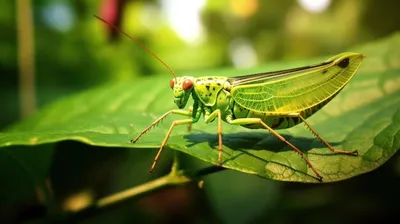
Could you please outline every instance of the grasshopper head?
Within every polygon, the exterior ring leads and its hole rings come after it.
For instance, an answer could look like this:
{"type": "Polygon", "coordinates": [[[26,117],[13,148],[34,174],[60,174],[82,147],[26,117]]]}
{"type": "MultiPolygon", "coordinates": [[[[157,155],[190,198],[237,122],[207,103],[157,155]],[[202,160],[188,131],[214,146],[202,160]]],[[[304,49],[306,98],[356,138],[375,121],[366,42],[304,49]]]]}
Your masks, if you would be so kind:
{"type": "Polygon", "coordinates": [[[185,107],[194,87],[194,82],[195,78],[193,77],[183,76],[185,77],[178,77],[171,79],[170,83],[170,87],[173,89],[174,99],[175,104],[181,109],[185,107]]]}

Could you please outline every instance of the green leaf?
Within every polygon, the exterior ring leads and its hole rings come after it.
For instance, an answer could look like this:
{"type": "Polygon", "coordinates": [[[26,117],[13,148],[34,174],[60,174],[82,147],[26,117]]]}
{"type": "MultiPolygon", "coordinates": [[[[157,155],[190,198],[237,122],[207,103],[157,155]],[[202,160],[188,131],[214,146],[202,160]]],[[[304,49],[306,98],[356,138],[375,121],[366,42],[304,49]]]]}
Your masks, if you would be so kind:
{"type": "MultiPolygon", "coordinates": [[[[340,181],[376,169],[391,157],[400,147],[400,50],[400,33],[386,39],[352,50],[365,54],[366,58],[360,70],[340,94],[319,112],[308,120],[321,136],[338,149],[359,150],[359,156],[333,154],[317,140],[310,133],[303,125],[279,132],[292,143],[302,149],[310,161],[323,177],[323,182],[340,181]]],[[[139,148],[158,148],[171,122],[179,117],[170,116],[156,128],[150,131],[135,144],[128,142],[158,117],[174,107],[171,90],[168,86],[171,75],[165,75],[143,79],[134,83],[108,85],[63,99],[49,106],[34,116],[9,128],[0,134],[0,146],[23,145],[34,145],[67,140],[74,140],[94,145],[139,148]]],[[[242,127],[223,124],[224,141],[223,167],[276,180],[306,182],[317,182],[314,174],[306,165],[301,157],[265,130],[249,130],[242,127]]],[[[168,147],[194,156],[210,163],[217,164],[218,157],[216,128],[216,121],[208,125],[201,121],[194,125],[191,133],[186,132],[186,127],[175,127],[168,143],[168,147]]],[[[243,71],[233,70],[210,71],[196,74],[196,76],[218,75],[230,76],[292,67],[321,61],[315,60],[306,62],[281,62],[256,69],[243,71]]]]}

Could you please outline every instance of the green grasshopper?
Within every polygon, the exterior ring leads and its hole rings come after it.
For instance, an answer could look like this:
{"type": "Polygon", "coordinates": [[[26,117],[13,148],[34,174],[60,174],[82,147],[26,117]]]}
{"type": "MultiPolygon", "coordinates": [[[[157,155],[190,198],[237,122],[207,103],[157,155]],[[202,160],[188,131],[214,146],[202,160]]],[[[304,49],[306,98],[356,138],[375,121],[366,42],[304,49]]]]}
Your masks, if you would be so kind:
{"type": "MultiPolygon", "coordinates": [[[[275,129],[284,129],[292,127],[300,123],[304,123],[315,137],[321,140],[330,151],[341,154],[358,155],[358,150],[348,151],[335,149],[316,132],[306,120],[318,111],[331,100],[343,89],[359,68],[364,56],[358,53],[342,53],[330,58],[324,62],[319,64],[277,71],[232,77],[211,76],[195,78],[190,76],[176,77],[172,69],[148,49],[139,43],[145,49],[167,67],[174,76],[169,84],[173,91],[174,101],[179,110],[172,110],[167,112],[142,131],[137,137],[130,141],[136,143],[144,134],[170,114],[182,115],[189,118],[173,121],[164,139],[149,171],[152,172],[163,149],[166,145],[173,128],[178,125],[190,125],[197,122],[203,116],[206,124],[217,119],[218,147],[219,151],[218,158],[218,165],[222,166],[223,143],[222,138],[222,121],[232,125],[240,125],[246,128],[255,129],[266,129],[299,154],[316,175],[317,179],[321,181],[322,177],[314,168],[303,152],[280,135],[275,129]],[[186,105],[191,95],[194,101],[190,110],[182,110],[186,105]]],[[[109,24],[133,41],[138,42],[114,26],[109,24]]]]}
{"type": "Polygon", "coordinates": [[[290,128],[300,123],[304,123],[315,137],[321,140],[323,144],[335,153],[357,155],[358,151],[347,151],[335,149],[316,132],[306,120],[308,118],[319,110],[337,95],[349,81],[357,71],[363,59],[363,55],[356,53],[341,53],[320,64],[278,71],[247,75],[228,78],[216,76],[199,77],[199,78],[187,76],[173,78],[170,82],[170,86],[173,90],[175,104],[181,109],[185,107],[190,96],[192,96],[194,103],[191,110],[172,110],[166,113],[156,120],[139,134],[132,142],[137,142],[141,136],[170,114],[176,114],[191,117],[186,119],[177,120],[172,123],[165,137],[150,169],[150,173],[153,170],[162,150],[166,144],[174,126],[196,123],[203,114],[206,124],[217,118],[219,145],[218,163],[221,167],[223,150],[222,137],[222,120],[231,125],[240,125],[246,128],[255,129],[266,129],[298,153],[321,181],[323,177],[316,171],[310,162],[299,149],[274,130],[290,128]]]}

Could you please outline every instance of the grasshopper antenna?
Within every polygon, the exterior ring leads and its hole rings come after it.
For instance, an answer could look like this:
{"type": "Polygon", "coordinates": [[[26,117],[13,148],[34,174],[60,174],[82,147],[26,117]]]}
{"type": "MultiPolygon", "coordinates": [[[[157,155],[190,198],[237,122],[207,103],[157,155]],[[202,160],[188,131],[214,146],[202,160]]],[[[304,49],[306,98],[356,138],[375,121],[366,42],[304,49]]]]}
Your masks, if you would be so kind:
{"type": "Polygon", "coordinates": [[[107,24],[117,31],[130,39],[145,50],[149,53],[155,58],[159,61],[171,72],[175,79],[176,79],[176,77],[175,73],[172,68],[168,66],[165,62],[156,55],[148,48],[136,39],[132,37],[123,31],[118,28],[118,27],[111,23],[103,19],[96,15],[93,16],[95,17],[101,21],[107,24]]]}

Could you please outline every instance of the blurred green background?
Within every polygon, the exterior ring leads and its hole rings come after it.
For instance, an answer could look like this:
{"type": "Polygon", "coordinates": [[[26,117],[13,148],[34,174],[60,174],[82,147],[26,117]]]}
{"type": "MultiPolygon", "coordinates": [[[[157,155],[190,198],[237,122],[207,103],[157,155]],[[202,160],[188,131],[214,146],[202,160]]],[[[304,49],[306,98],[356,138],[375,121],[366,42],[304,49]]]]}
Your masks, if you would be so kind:
{"type": "MultiPolygon", "coordinates": [[[[300,59],[336,54],[350,49],[354,46],[381,38],[400,30],[399,1],[355,0],[288,0],[272,1],[250,0],[162,0],[156,1],[110,0],[94,1],[39,0],[33,1],[20,0],[0,2],[0,92],[2,99],[0,125],[2,129],[59,98],[97,86],[112,82],[126,82],[157,74],[171,76],[163,65],[130,40],[93,17],[94,13],[113,23],[151,49],[180,75],[186,75],[194,71],[225,67],[253,67],[270,61],[300,59]],[[32,41],[33,57],[29,58],[29,45],[32,41]],[[24,8],[33,14],[20,15],[24,8]],[[20,76],[25,67],[29,74],[20,76]],[[34,36],[28,35],[31,28],[34,36]]],[[[371,173],[342,182],[326,185],[312,185],[275,182],[232,171],[226,171],[206,177],[204,189],[199,189],[196,185],[164,190],[99,213],[77,220],[87,223],[125,223],[140,222],[163,223],[251,223],[268,222],[277,223],[298,222],[321,223],[383,221],[396,216],[398,197],[396,191],[399,186],[399,158],[395,157],[381,168],[371,173]]],[[[41,221],[48,211],[44,206],[33,175],[44,173],[53,192],[57,208],[67,209],[82,200],[86,202],[140,184],[168,171],[170,165],[166,158],[160,165],[160,171],[152,177],[147,175],[146,170],[155,151],[89,147],[77,142],[64,142],[59,144],[34,147],[10,147],[0,153],[1,168],[0,175],[0,219],[9,222],[26,222],[41,221]],[[31,167],[44,171],[32,175],[31,167]]],[[[203,166],[199,160],[182,155],[187,166],[203,166]]]]}

